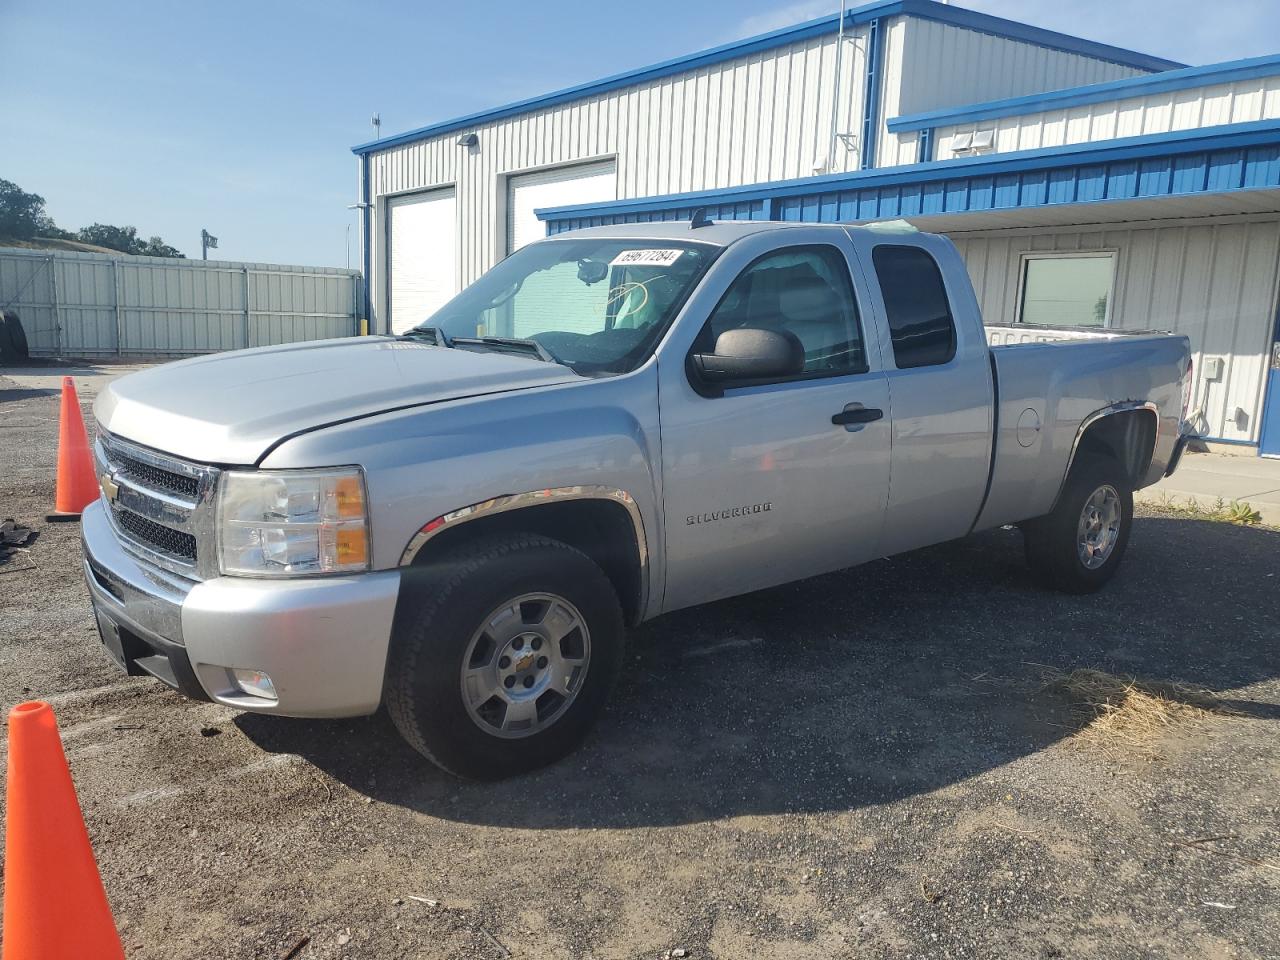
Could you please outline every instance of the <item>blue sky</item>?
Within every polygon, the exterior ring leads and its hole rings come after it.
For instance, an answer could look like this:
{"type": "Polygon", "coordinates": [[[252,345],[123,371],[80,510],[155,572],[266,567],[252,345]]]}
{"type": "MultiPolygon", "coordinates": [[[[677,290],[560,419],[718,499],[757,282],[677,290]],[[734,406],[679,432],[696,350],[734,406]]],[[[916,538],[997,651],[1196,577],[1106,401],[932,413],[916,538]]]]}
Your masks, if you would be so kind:
{"type": "MultiPolygon", "coordinates": [[[[273,0],[190,3],[0,0],[0,176],[44,196],[57,223],[72,229],[95,221],[132,225],[198,257],[201,227],[220,237],[220,259],[343,266],[346,229],[351,224],[351,259],[356,263],[356,220],[346,206],[357,199],[357,166],[349,147],[372,137],[369,116],[381,112],[384,135],[639,66],[838,10],[838,2],[743,0],[648,0],[643,4],[598,2],[368,2],[273,0]]],[[[1272,0],[966,0],[960,5],[1191,63],[1205,63],[1280,51],[1280,5],[1272,0]]]]}

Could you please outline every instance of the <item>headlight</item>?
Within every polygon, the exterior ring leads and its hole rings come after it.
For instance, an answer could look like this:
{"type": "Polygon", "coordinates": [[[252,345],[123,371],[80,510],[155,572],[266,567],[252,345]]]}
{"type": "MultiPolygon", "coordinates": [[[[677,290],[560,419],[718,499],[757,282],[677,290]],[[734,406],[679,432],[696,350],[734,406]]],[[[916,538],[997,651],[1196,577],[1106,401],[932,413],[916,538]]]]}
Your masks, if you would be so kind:
{"type": "Polygon", "coordinates": [[[363,474],[357,467],[313,471],[235,471],[222,474],[217,515],[220,572],[254,576],[286,576],[361,571],[369,569],[368,521],[363,474]]]}

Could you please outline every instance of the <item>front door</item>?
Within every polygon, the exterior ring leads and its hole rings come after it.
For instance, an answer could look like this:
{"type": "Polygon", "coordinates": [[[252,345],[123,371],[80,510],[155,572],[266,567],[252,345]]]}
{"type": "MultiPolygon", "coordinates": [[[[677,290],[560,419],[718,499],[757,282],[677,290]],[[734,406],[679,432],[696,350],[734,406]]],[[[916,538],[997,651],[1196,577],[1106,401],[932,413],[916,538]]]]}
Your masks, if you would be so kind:
{"type": "Polygon", "coordinates": [[[832,244],[830,232],[815,232],[813,244],[798,230],[784,248],[771,235],[748,238],[729,248],[718,271],[732,278],[689,350],[711,352],[718,335],[732,328],[760,328],[785,331],[798,338],[806,354],[803,374],[777,382],[726,385],[719,397],[689,378],[683,349],[664,356],[660,378],[662,460],[667,569],[664,609],[671,610],[713,599],[735,595],[859,563],[878,555],[889,480],[890,428],[888,391],[875,336],[867,337],[850,270],[850,249],[832,244]]]}

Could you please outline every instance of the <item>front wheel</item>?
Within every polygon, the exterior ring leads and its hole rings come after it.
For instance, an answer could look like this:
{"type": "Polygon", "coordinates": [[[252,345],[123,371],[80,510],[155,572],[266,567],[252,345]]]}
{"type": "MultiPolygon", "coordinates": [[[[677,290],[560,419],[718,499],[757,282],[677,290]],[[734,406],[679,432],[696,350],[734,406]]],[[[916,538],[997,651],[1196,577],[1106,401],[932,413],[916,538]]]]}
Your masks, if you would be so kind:
{"type": "Polygon", "coordinates": [[[399,731],[414,748],[448,772],[472,779],[492,780],[532,770],[563,757],[577,745],[599,715],[622,663],[624,632],[622,612],[612,584],[592,559],[564,543],[531,534],[484,541],[450,554],[405,580],[387,672],[386,695],[388,710],[399,731]]]}
{"type": "Polygon", "coordinates": [[[1023,525],[1026,555],[1031,568],[1047,586],[1067,593],[1080,594],[1094,592],[1104,586],[1114,574],[1127,548],[1133,517],[1132,487],[1121,466],[1114,458],[1093,454],[1080,454],[1072,468],[1053,512],[1023,525]]]}

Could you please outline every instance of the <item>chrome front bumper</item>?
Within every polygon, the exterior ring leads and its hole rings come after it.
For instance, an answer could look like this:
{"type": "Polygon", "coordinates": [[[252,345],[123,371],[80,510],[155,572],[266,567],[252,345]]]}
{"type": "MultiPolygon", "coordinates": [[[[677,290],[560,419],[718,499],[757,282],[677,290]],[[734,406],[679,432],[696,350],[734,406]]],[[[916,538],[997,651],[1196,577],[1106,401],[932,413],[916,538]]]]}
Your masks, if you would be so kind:
{"type": "Polygon", "coordinates": [[[256,712],[305,717],[359,716],[375,712],[379,705],[400,580],[399,571],[297,580],[260,580],[221,576],[194,584],[142,563],[120,545],[99,500],[85,509],[81,521],[85,574],[104,643],[118,664],[131,674],[149,673],[189,695],[256,712]],[[269,674],[278,697],[272,700],[245,693],[233,679],[232,669],[257,670],[269,674]]]}

